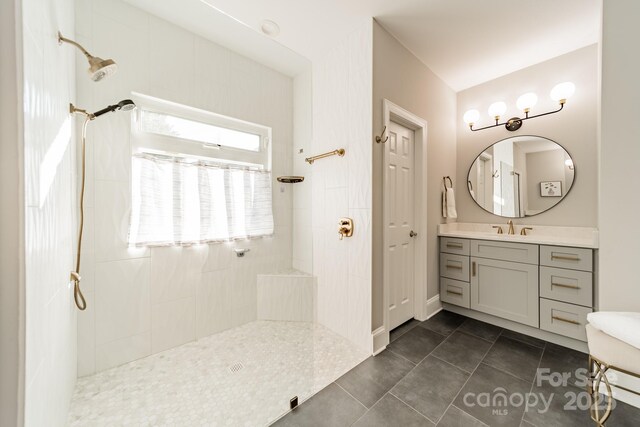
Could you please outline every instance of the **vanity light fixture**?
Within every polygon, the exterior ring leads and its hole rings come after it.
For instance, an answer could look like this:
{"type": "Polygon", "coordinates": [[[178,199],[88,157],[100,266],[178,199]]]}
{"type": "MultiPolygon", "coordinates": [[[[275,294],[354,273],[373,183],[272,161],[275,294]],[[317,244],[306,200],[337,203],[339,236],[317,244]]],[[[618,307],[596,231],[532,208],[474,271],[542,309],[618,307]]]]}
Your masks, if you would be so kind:
{"type": "Polygon", "coordinates": [[[555,101],[559,103],[559,108],[548,112],[530,116],[529,113],[537,103],[538,98],[536,94],[532,92],[526,93],[520,96],[516,102],[516,107],[524,113],[525,118],[513,117],[500,124],[500,118],[506,111],[508,106],[503,102],[495,102],[490,105],[487,113],[495,119],[495,124],[476,129],[472,126],[478,121],[480,115],[477,109],[468,110],[463,117],[464,122],[468,124],[471,131],[478,131],[504,125],[507,130],[512,131],[516,131],[522,126],[522,122],[526,120],[556,113],[562,110],[567,99],[575,93],[575,85],[571,82],[565,82],[556,85],[550,92],[550,97],[555,101]]]}

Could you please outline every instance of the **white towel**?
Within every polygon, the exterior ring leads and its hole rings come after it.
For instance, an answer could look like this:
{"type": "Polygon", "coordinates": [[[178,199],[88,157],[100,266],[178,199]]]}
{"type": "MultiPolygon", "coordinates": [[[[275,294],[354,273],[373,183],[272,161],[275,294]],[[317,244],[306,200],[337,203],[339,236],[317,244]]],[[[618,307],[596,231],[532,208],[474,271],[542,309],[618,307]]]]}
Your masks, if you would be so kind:
{"type": "Polygon", "coordinates": [[[458,216],[458,211],[456,211],[456,197],[453,193],[453,188],[447,188],[447,217],[450,218],[457,218],[458,216]]]}
{"type": "Polygon", "coordinates": [[[453,188],[447,188],[445,193],[446,207],[446,216],[444,217],[451,218],[457,218],[457,212],[456,208],[455,197],[453,188]]]}
{"type": "Polygon", "coordinates": [[[442,216],[445,218],[447,218],[447,209],[446,192],[446,188],[442,193],[442,216]]]}
{"type": "Polygon", "coordinates": [[[640,349],[640,313],[628,312],[596,312],[587,314],[587,321],[595,328],[611,336],[632,346],[640,349]]]}

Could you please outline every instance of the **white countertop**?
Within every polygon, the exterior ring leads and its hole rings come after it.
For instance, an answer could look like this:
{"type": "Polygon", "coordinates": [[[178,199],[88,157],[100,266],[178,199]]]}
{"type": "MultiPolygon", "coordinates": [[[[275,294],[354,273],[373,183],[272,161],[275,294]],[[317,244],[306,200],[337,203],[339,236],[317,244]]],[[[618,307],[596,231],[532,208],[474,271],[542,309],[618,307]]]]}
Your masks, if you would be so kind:
{"type": "Polygon", "coordinates": [[[438,236],[513,242],[588,248],[597,249],[599,244],[598,230],[595,228],[585,227],[541,226],[521,224],[514,224],[516,235],[508,235],[508,226],[506,222],[489,224],[475,223],[460,223],[438,224],[438,236]],[[522,227],[532,227],[532,230],[527,230],[528,236],[519,235],[522,227]],[[497,230],[491,227],[496,224],[502,227],[504,234],[497,234],[497,230]]]}

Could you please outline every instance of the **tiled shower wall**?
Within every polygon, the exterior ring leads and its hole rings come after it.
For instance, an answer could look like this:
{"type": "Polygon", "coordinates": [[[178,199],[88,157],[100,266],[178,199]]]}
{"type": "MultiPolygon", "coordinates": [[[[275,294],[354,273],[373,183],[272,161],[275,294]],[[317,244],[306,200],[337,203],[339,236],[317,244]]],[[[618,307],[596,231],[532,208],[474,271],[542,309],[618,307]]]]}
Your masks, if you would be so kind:
{"type": "Polygon", "coordinates": [[[372,20],[368,19],[354,28],[354,32],[313,65],[313,154],[343,148],[347,151],[344,157],[331,157],[317,161],[310,167],[313,171],[312,193],[313,273],[317,278],[317,317],[319,322],[352,341],[366,351],[372,351],[371,319],[371,265],[372,243],[371,221],[372,203],[372,152],[373,148],[372,127],[372,20]],[[351,217],[354,222],[354,237],[338,240],[338,222],[340,217],[351,217]]]}
{"type": "Polygon", "coordinates": [[[293,174],[305,177],[304,181],[293,185],[293,233],[292,237],[293,251],[293,268],[306,273],[312,274],[312,192],[313,166],[305,162],[305,158],[314,155],[312,143],[313,139],[312,73],[310,69],[295,77],[293,83],[294,87],[293,108],[293,133],[294,137],[293,154],[293,174]]]}
{"type": "MultiPolygon", "coordinates": [[[[84,78],[78,80],[78,105],[93,111],[130,96],[133,91],[273,127],[273,156],[275,237],[245,242],[176,248],[129,249],[126,242],[130,210],[130,113],[109,114],[91,123],[88,138],[87,228],[83,256],[83,285],[89,308],[78,316],[78,374],[86,375],[164,350],[256,319],[256,274],[292,268],[292,188],[274,182],[277,175],[291,175],[292,153],[293,82],[290,78],[120,1],[84,0],[76,3],[76,37],[94,54],[115,59],[119,65],[119,71],[107,80],[95,84],[84,78]],[[252,250],[243,258],[236,258],[232,251],[236,247],[248,247],[252,250]]],[[[86,62],[79,56],[77,73],[85,73],[86,62]]]]}
{"type": "Polygon", "coordinates": [[[68,103],[74,98],[75,87],[74,48],[57,44],[57,30],[69,35],[74,35],[73,2],[69,0],[22,0],[23,29],[24,115],[25,233],[26,330],[25,391],[25,426],[64,426],[76,378],[76,309],[73,303],[73,289],[70,285],[69,274],[73,268],[72,247],[75,232],[73,186],[73,122],[69,115],[68,103]]]}

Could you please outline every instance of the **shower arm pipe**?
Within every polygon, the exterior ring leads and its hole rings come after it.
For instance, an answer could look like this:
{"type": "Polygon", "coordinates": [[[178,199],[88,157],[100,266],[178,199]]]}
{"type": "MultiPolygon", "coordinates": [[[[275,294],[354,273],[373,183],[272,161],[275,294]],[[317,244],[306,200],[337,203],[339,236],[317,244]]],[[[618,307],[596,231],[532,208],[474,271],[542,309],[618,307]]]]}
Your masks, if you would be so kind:
{"type": "Polygon", "coordinates": [[[66,38],[58,31],[58,40],[59,44],[62,44],[63,42],[74,45],[75,46],[80,50],[81,50],[84,55],[88,58],[93,58],[93,57],[83,46],[76,42],[70,39],[66,38]]]}
{"type": "Polygon", "coordinates": [[[305,161],[311,165],[316,160],[336,155],[343,157],[345,154],[345,149],[341,148],[339,149],[333,150],[333,151],[310,157],[305,159],[305,161]]]}

